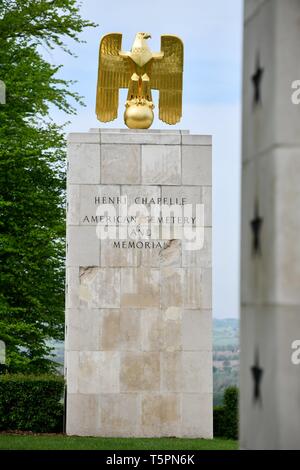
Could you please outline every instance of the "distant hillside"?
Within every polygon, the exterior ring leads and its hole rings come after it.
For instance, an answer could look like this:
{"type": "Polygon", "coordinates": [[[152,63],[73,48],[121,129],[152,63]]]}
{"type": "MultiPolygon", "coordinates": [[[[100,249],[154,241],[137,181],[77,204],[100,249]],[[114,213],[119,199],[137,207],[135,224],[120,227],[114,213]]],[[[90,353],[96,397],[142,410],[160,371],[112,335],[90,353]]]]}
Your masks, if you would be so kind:
{"type": "Polygon", "coordinates": [[[222,350],[222,348],[235,348],[239,347],[239,319],[213,319],[213,347],[214,351],[217,350],[222,350]]]}
{"type": "Polygon", "coordinates": [[[228,386],[238,386],[239,368],[239,356],[240,352],[239,345],[239,319],[213,319],[213,368],[214,390],[214,404],[217,405],[222,403],[224,391],[228,386]]]}

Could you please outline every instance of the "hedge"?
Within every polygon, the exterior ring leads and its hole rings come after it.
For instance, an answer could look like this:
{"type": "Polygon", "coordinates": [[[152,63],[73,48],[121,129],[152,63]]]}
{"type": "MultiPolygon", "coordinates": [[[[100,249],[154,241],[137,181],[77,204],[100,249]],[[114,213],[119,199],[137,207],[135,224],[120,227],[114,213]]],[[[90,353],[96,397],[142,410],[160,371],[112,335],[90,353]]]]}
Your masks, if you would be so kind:
{"type": "Polygon", "coordinates": [[[214,436],[217,437],[223,437],[224,431],[224,406],[215,406],[213,410],[213,418],[214,436]]]}
{"type": "Polygon", "coordinates": [[[238,389],[235,387],[230,387],[225,390],[224,397],[223,406],[218,406],[214,408],[214,436],[217,437],[225,437],[223,438],[238,440],[238,429],[239,425],[238,412],[238,389]]]}
{"type": "Polygon", "coordinates": [[[61,432],[63,428],[63,405],[62,400],[64,388],[64,381],[61,376],[49,375],[41,375],[37,376],[16,374],[16,375],[5,374],[0,376],[0,430],[4,431],[13,430],[17,430],[37,432],[61,432]]]}

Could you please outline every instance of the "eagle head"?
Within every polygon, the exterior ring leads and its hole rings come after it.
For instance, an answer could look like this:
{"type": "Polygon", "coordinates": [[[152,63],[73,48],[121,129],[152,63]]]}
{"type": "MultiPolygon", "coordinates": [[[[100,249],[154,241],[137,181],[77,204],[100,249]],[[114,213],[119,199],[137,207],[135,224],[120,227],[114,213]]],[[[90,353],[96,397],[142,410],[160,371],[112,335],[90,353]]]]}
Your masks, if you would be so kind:
{"type": "Polygon", "coordinates": [[[139,32],[138,34],[137,32],[137,36],[139,39],[143,39],[145,40],[151,38],[151,34],[144,32],[139,32]]]}
{"type": "Polygon", "coordinates": [[[138,62],[140,66],[142,66],[142,62],[145,63],[152,57],[152,55],[147,42],[146,40],[152,36],[148,33],[142,32],[140,32],[136,34],[136,35],[131,51],[134,54],[144,54],[144,57],[142,61],[140,58],[138,62]]]}

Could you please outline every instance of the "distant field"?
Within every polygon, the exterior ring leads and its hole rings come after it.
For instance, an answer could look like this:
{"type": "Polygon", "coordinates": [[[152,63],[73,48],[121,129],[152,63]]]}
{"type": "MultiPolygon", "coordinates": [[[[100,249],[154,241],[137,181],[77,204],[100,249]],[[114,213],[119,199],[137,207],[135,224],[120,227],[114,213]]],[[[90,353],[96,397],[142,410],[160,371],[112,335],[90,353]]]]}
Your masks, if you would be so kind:
{"type": "Polygon", "coordinates": [[[3,450],[237,450],[238,446],[236,441],[217,439],[210,440],[198,439],[158,438],[160,439],[148,438],[108,438],[86,437],[68,437],[64,435],[28,435],[0,434],[0,449],[3,450]]]}
{"type": "Polygon", "coordinates": [[[214,351],[218,350],[221,346],[235,347],[239,347],[239,323],[238,319],[214,319],[213,324],[213,347],[214,351]]]}
{"type": "Polygon", "coordinates": [[[238,386],[239,368],[239,321],[236,319],[214,319],[213,324],[213,354],[214,358],[213,362],[214,368],[213,374],[214,386],[214,405],[218,405],[222,404],[224,392],[227,387],[234,386],[238,386]]]}

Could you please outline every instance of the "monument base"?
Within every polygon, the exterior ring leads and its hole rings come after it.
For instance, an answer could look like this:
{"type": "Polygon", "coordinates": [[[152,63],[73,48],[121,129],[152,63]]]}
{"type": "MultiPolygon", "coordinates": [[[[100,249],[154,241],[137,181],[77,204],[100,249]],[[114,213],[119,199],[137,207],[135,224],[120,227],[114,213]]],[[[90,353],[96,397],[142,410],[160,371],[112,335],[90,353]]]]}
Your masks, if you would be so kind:
{"type": "Polygon", "coordinates": [[[67,405],[66,430],[69,435],[157,437],[165,436],[211,438],[213,434],[212,360],[211,237],[211,137],[192,135],[184,131],[143,131],[108,129],[96,129],[86,133],[69,134],[68,143],[68,170],[66,336],[65,372],[67,384],[67,405]],[[169,204],[171,212],[162,218],[152,213],[151,229],[139,215],[134,221],[119,214],[120,206],[125,201],[128,206],[139,203],[150,212],[154,204],[169,204]],[[203,244],[192,251],[183,235],[186,228],[203,229],[203,244]],[[197,204],[204,207],[204,220],[199,221],[193,212],[185,217],[173,211],[174,201],[183,210],[189,203],[195,208],[197,204]],[[153,242],[153,231],[162,229],[169,224],[180,230],[153,242]],[[126,240],[117,239],[117,233],[121,227],[132,230],[126,240]],[[107,239],[102,238],[103,230],[111,233],[107,239]]]}

